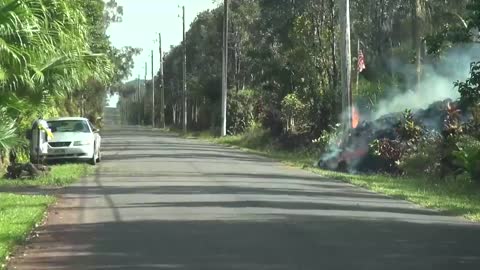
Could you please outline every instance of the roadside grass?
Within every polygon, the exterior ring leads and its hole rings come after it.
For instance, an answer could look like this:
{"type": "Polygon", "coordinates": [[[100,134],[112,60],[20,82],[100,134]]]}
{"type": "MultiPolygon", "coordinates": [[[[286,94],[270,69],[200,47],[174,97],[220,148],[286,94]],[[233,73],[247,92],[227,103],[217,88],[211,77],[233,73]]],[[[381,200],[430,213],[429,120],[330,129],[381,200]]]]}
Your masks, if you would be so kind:
{"type": "Polygon", "coordinates": [[[38,223],[42,221],[46,210],[55,200],[55,196],[41,196],[19,195],[8,193],[1,193],[2,188],[43,187],[62,187],[70,185],[80,178],[94,172],[94,167],[84,164],[64,164],[62,165],[55,165],[51,167],[52,169],[48,175],[34,180],[8,180],[0,177],[0,269],[4,269],[7,257],[15,246],[23,242],[38,223]]]}
{"type": "Polygon", "coordinates": [[[56,198],[49,196],[31,196],[8,194],[4,194],[0,193],[0,269],[4,269],[7,257],[15,246],[22,243],[28,236],[38,223],[42,221],[45,212],[48,206],[54,202],[56,198]]]}
{"type": "Polygon", "coordinates": [[[51,167],[52,169],[50,173],[47,176],[36,179],[28,180],[9,180],[4,178],[0,178],[0,192],[2,187],[36,187],[41,186],[60,187],[67,186],[71,184],[80,178],[87,175],[92,173],[94,171],[94,167],[86,164],[65,164],[61,165],[55,165],[51,167]]]}
{"type": "Polygon", "coordinates": [[[387,175],[357,175],[328,171],[320,169],[316,166],[320,153],[307,149],[303,149],[292,151],[285,151],[275,146],[272,140],[265,131],[254,129],[244,134],[217,138],[206,132],[185,134],[184,137],[202,139],[214,143],[239,147],[244,150],[253,153],[261,155],[281,161],[290,166],[302,168],[325,177],[346,182],[380,193],[393,197],[410,201],[416,204],[427,208],[439,210],[450,215],[462,216],[472,221],[480,222],[480,186],[460,180],[437,181],[427,177],[421,178],[395,177],[387,175]]]}

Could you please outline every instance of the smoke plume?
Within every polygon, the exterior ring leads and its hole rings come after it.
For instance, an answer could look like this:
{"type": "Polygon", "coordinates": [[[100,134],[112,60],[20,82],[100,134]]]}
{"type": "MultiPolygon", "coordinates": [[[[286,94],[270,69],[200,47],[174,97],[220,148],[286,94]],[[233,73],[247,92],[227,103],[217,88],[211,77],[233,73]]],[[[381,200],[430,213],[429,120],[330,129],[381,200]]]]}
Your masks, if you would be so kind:
{"type": "Polygon", "coordinates": [[[408,109],[422,109],[436,101],[448,99],[456,100],[460,97],[458,91],[454,86],[454,82],[467,80],[469,74],[470,64],[476,61],[480,61],[480,44],[468,44],[449,49],[441,58],[422,65],[422,78],[418,92],[415,90],[416,86],[416,81],[415,66],[412,64],[402,64],[397,61],[392,61],[394,70],[402,74],[406,81],[407,89],[402,91],[398,89],[388,89],[386,92],[387,97],[379,102],[372,118],[376,119],[389,113],[399,112],[408,109]]]}

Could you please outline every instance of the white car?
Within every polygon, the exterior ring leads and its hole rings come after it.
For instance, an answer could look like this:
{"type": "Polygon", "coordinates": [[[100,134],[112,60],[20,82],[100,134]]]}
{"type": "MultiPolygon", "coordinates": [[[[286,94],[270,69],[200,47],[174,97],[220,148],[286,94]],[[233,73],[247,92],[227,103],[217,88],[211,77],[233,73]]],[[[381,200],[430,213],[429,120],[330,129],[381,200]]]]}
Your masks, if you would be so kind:
{"type": "Polygon", "coordinates": [[[48,153],[45,158],[48,160],[69,160],[74,159],[87,161],[93,165],[101,161],[101,153],[100,149],[101,143],[101,137],[99,134],[99,130],[92,125],[88,119],[77,117],[66,117],[46,120],[54,138],[48,139],[48,153]]]}

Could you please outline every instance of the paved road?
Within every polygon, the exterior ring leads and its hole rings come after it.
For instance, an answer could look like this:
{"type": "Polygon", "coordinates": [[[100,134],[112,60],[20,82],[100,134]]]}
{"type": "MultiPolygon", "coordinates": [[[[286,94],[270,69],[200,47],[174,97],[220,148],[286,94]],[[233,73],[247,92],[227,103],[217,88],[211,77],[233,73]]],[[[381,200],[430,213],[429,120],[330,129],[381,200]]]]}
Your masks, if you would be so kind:
{"type": "Polygon", "coordinates": [[[435,212],[418,208],[408,203],[374,194],[343,183],[328,180],[300,170],[286,167],[270,160],[231,149],[134,128],[122,128],[104,133],[104,160],[95,175],[66,190],[62,200],[52,211],[47,223],[39,229],[39,236],[28,245],[24,255],[15,259],[10,269],[180,269],[203,269],[207,270],[226,269],[264,270],[277,269],[346,269],[384,270],[389,269],[449,269],[480,269],[480,227],[466,222],[459,218],[441,216],[435,212]]]}

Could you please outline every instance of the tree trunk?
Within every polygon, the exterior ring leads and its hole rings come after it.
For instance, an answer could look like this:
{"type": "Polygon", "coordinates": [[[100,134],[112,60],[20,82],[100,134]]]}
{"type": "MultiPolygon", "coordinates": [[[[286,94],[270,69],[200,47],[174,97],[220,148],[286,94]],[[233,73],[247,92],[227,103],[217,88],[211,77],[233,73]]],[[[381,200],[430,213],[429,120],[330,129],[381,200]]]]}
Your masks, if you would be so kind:
{"type": "Polygon", "coordinates": [[[198,100],[196,100],[195,105],[195,122],[198,126],[199,116],[199,106],[198,102],[199,104],[198,100]]]}
{"type": "Polygon", "coordinates": [[[173,117],[172,121],[174,126],[176,125],[176,112],[177,114],[176,110],[176,106],[174,103],[172,106],[172,119],[173,117]]]}
{"type": "Polygon", "coordinates": [[[424,0],[414,0],[414,22],[413,27],[415,50],[416,60],[415,58],[416,64],[416,88],[418,92],[421,87],[420,82],[421,84],[422,62],[422,55],[423,39],[424,15],[423,7],[422,2],[424,0]]]}
{"type": "Polygon", "coordinates": [[[336,50],[336,41],[337,43],[335,32],[335,27],[337,23],[335,19],[335,1],[331,0],[330,5],[331,3],[331,15],[330,30],[332,34],[331,52],[332,60],[332,76],[331,74],[332,79],[332,83],[334,91],[338,90],[337,89],[337,83],[338,73],[337,66],[336,61],[337,63],[336,50]]]}

